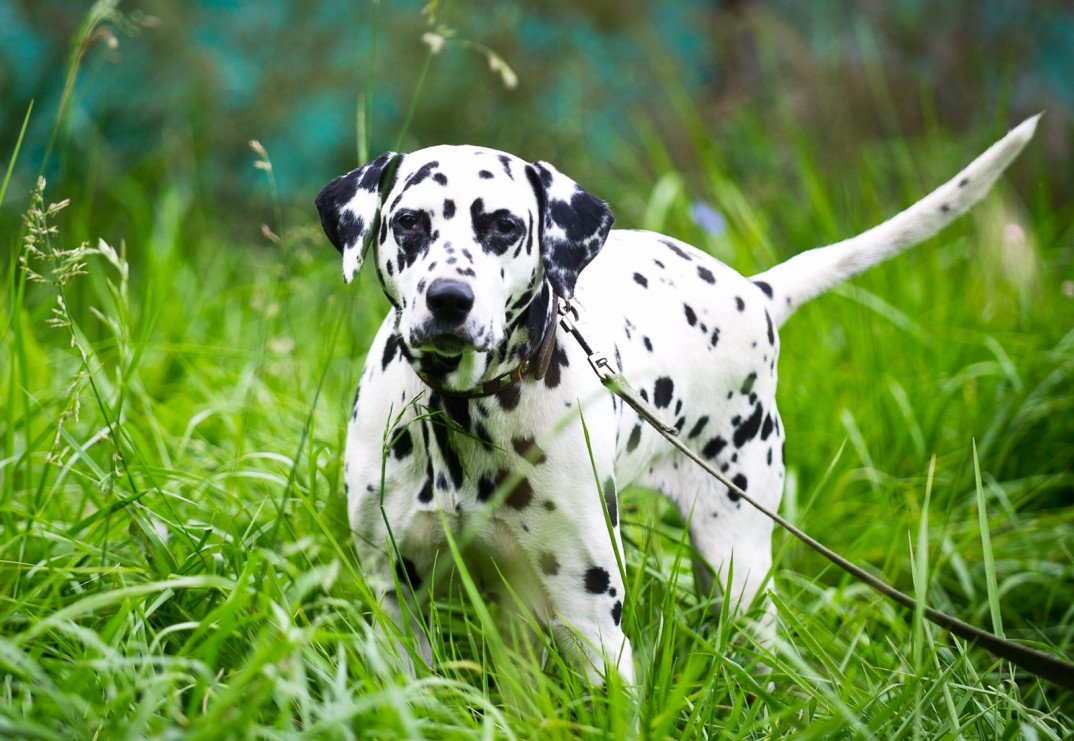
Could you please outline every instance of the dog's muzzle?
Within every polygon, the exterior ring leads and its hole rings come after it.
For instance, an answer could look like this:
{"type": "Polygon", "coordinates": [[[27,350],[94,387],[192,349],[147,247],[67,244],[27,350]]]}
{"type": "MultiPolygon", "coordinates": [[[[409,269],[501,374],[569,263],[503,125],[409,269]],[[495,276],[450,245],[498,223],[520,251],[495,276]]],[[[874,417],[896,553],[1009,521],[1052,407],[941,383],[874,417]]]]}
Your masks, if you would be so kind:
{"type": "Polygon", "coordinates": [[[465,282],[443,278],[433,281],[426,293],[426,303],[432,319],[415,331],[411,341],[413,345],[444,354],[455,355],[470,347],[485,351],[487,347],[478,347],[475,339],[465,330],[467,319],[474,304],[475,298],[472,288],[465,282]]]}
{"type": "Polygon", "coordinates": [[[460,281],[445,279],[437,279],[429,286],[426,296],[427,305],[435,321],[446,326],[460,325],[466,318],[474,304],[474,293],[468,284],[460,281]]]}

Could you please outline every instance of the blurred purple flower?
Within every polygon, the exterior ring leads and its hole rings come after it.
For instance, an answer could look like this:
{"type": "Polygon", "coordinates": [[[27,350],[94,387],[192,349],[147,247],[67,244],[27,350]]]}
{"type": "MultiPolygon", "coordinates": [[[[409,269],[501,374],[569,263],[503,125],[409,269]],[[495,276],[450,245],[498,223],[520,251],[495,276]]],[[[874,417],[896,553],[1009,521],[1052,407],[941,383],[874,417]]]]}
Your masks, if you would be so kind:
{"type": "Polygon", "coordinates": [[[690,207],[689,213],[692,220],[703,230],[710,236],[718,237],[723,235],[726,231],[727,224],[725,218],[709,204],[703,201],[694,201],[690,207]]]}

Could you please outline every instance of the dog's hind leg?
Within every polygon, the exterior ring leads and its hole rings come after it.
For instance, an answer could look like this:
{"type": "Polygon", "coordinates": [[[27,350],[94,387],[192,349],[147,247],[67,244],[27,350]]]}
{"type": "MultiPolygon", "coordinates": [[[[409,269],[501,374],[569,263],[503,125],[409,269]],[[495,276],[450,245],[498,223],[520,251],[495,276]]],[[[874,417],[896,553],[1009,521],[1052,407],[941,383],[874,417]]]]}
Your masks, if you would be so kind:
{"type": "MultiPolygon", "coordinates": [[[[718,616],[726,599],[729,614],[733,616],[749,609],[759,597],[765,601],[755,636],[762,645],[770,647],[776,631],[776,609],[770,595],[776,590],[770,574],[772,563],[771,545],[774,523],[686,458],[676,454],[653,470],[641,483],[667,495],[675,504],[688,528],[696,555],[694,561],[695,586],[702,597],[720,595],[712,604],[713,615],[718,616]]],[[[777,510],[782,493],[784,474],[781,430],[777,432],[778,418],[773,410],[772,428],[763,440],[760,435],[737,448],[731,443],[712,457],[712,462],[736,484],[765,506],[777,510]]]]}

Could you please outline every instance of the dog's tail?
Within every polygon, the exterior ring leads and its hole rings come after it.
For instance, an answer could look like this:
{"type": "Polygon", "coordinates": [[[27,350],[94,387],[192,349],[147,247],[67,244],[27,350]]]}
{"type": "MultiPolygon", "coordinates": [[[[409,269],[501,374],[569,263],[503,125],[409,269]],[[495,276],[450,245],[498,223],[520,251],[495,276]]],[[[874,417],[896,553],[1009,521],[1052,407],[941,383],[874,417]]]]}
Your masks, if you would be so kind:
{"type": "Polygon", "coordinates": [[[979,201],[1032,137],[1041,113],[1022,123],[993,145],[952,179],[899,214],[875,227],[847,240],[801,253],[750,279],[773,301],[769,311],[777,326],[782,325],[799,306],[846,280],[932,236],[979,201]]]}

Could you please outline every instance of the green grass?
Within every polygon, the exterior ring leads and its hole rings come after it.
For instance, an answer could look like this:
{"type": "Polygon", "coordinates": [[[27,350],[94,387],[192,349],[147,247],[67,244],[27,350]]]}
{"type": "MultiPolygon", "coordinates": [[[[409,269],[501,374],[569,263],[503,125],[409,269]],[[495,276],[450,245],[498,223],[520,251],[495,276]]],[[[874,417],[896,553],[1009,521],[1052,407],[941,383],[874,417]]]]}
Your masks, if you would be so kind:
{"type": "MultiPolygon", "coordinates": [[[[370,628],[379,619],[348,541],[340,481],[345,418],[368,344],[388,306],[368,271],[349,289],[310,209],[263,204],[279,243],[254,235],[234,245],[223,222],[180,181],[144,188],[128,181],[104,197],[113,214],[78,203],[53,213],[34,258],[13,231],[0,237],[8,248],[2,321],[0,499],[0,734],[41,738],[189,736],[441,737],[808,736],[1067,738],[1074,734],[1074,699],[962,643],[852,581],[782,534],[776,543],[781,633],[771,652],[750,641],[750,616],[714,621],[691,586],[688,539],[668,506],[645,492],[628,491],[622,500],[628,596],[623,620],[638,662],[639,688],[590,688],[544,634],[499,635],[494,627],[499,605],[487,604],[462,569],[430,613],[435,667],[407,677],[393,647],[370,628]],[[771,666],[775,691],[754,671],[758,662],[771,666]],[[100,228],[127,222],[124,241],[100,228]],[[19,256],[47,282],[28,281],[19,256]]],[[[1012,638],[1069,655],[1074,651],[1074,497],[1074,304],[1059,288],[1069,273],[1072,210],[1048,204],[1049,164],[1034,143],[1013,170],[1027,190],[1003,182],[974,213],[925,245],[805,308],[784,328],[780,394],[790,474],[783,512],[826,543],[937,607],[1012,638]],[[1021,224],[1026,240],[1003,239],[1007,223],[1021,224]]],[[[1001,131],[933,132],[922,140],[891,139],[861,153],[857,170],[839,173],[820,167],[824,142],[802,130],[793,142],[768,141],[747,115],[715,142],[670,84],[668,94],[693,138],[701,173],[679,173],[655,135],[619,181],[615,207],[621,225],[659,228],[699,244],[746,272],[875,223],[947,178],[1001,131]],[[707,239],[688,221],[688,194],[711,201],[730,221],[727,236],[707,239]],[[754,151],[770,187],[756,195],[738,188],[747,175],[720,154],[754,151]]],[[[28,194],[8,190],[6,206],[23,210],[28,194]]],[[[41,208],[70,194],[46,191],[41,208]]]]}

